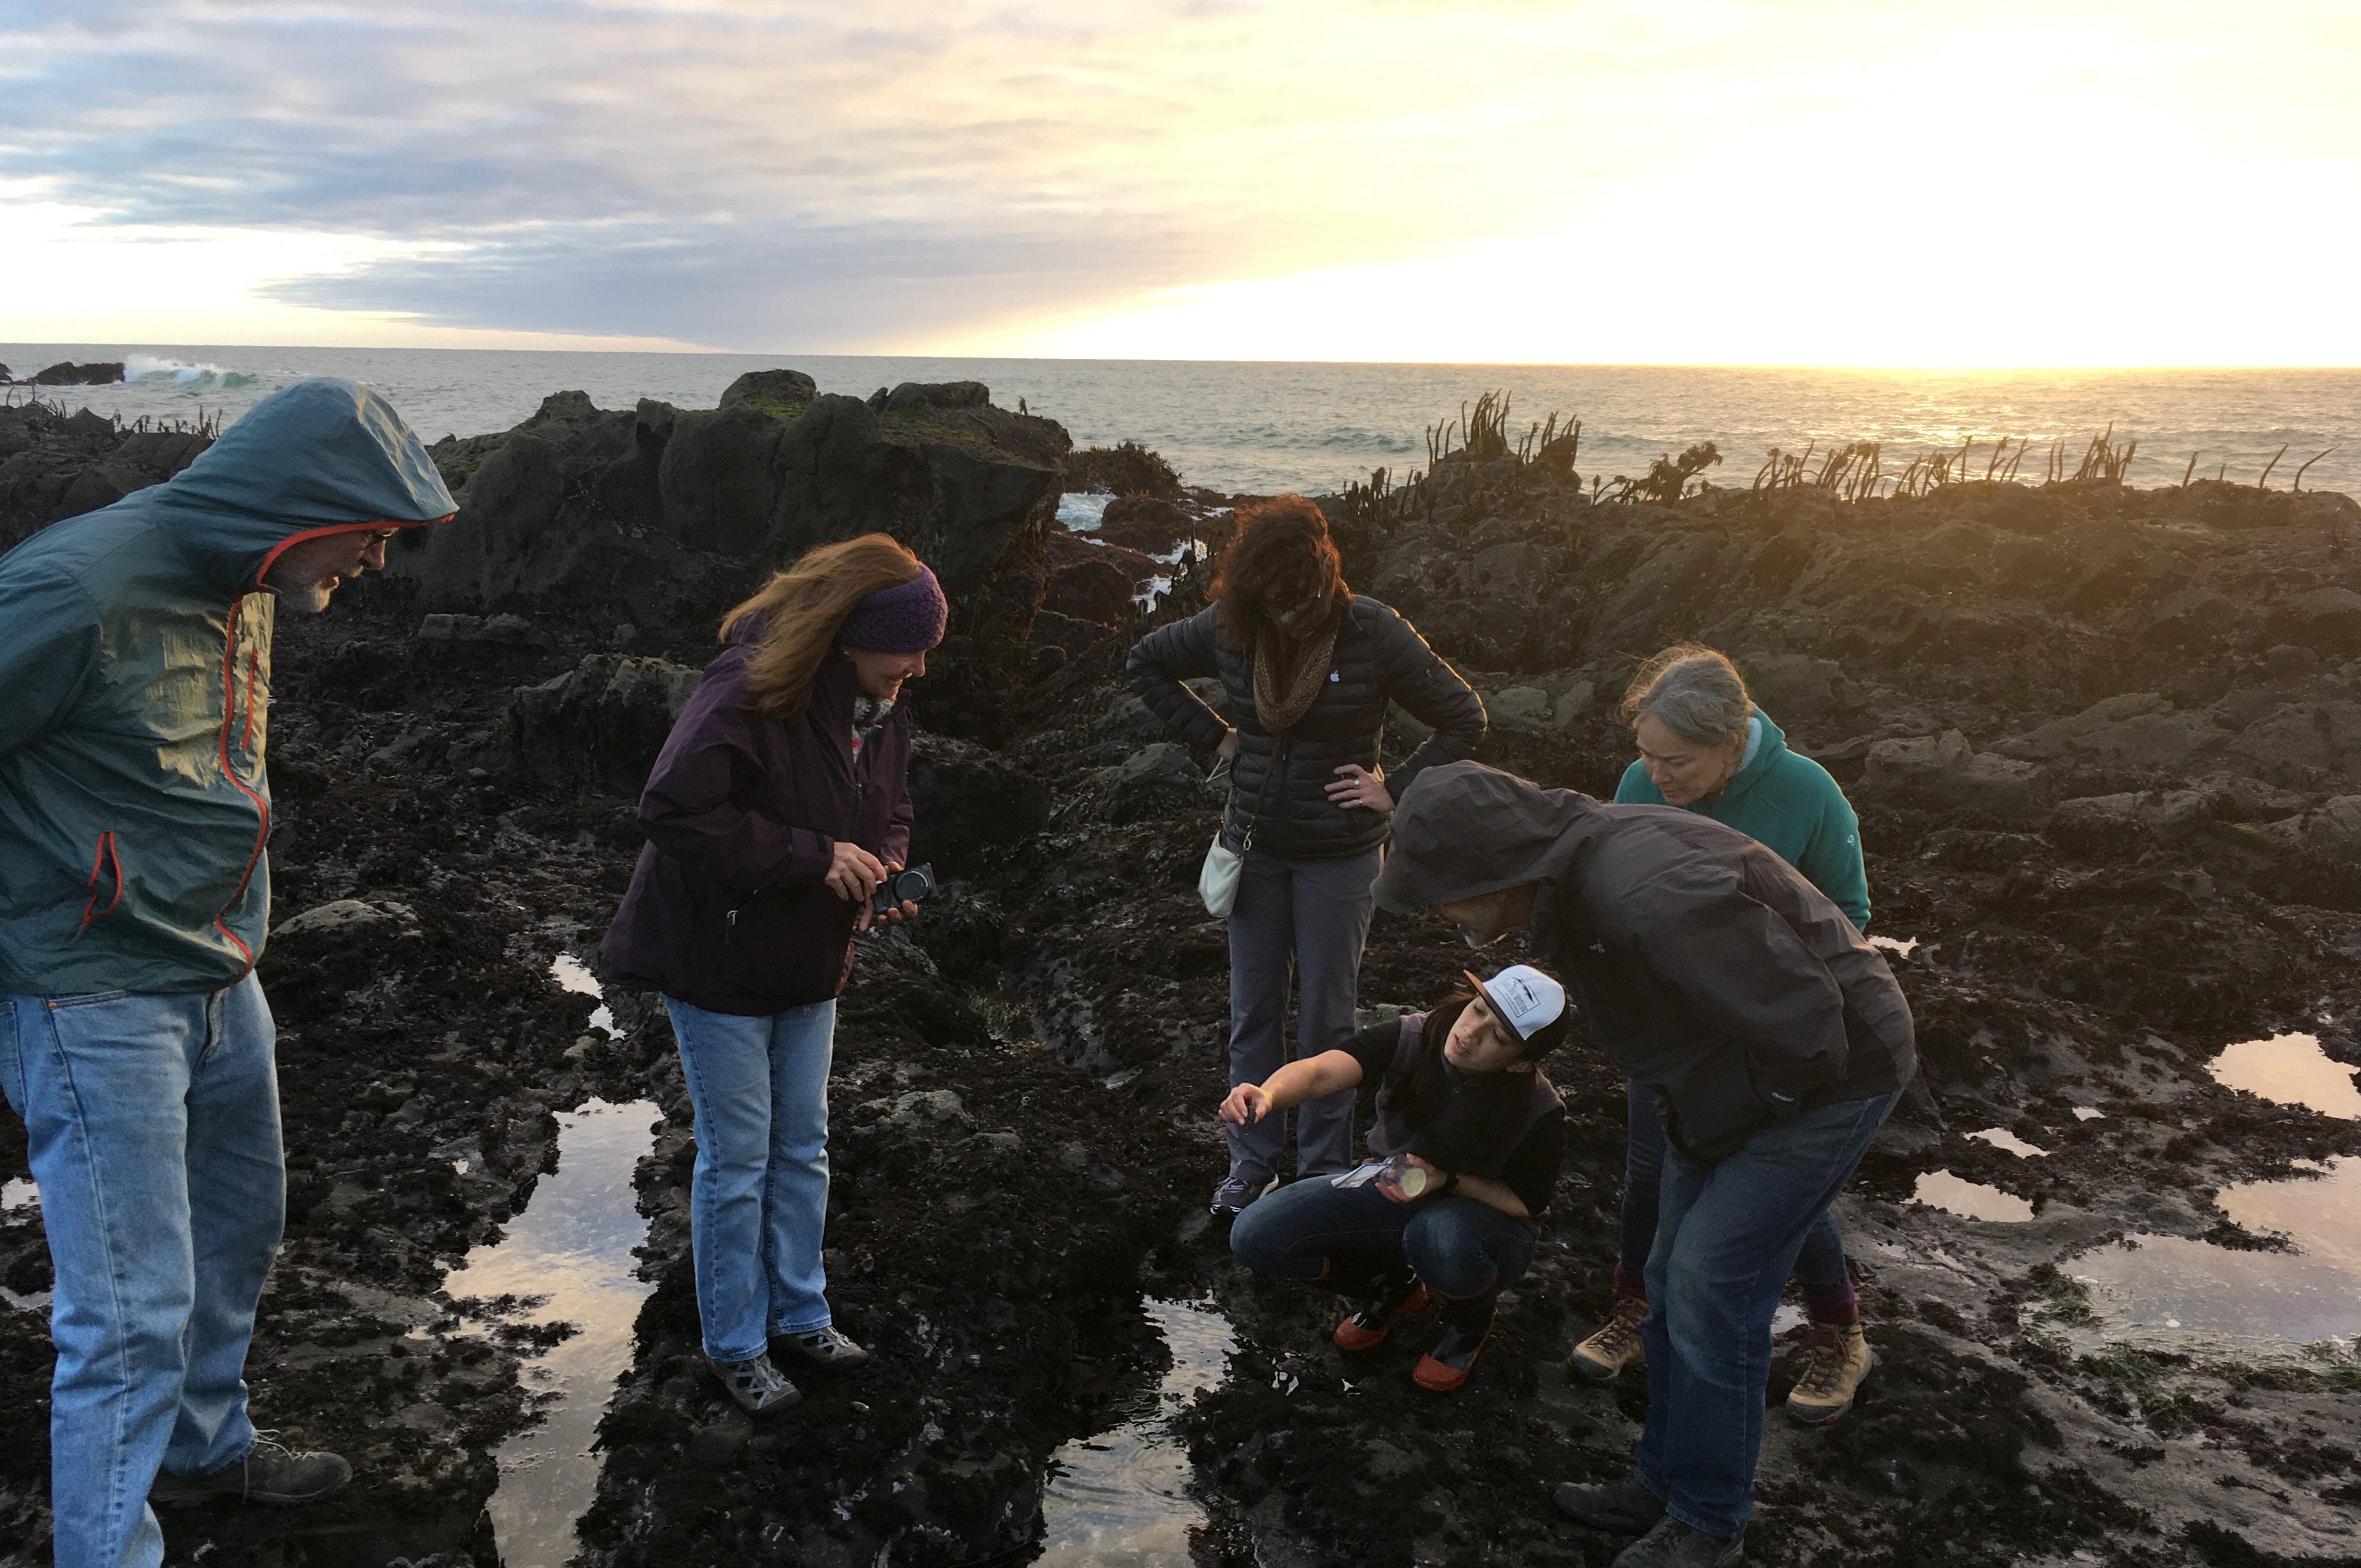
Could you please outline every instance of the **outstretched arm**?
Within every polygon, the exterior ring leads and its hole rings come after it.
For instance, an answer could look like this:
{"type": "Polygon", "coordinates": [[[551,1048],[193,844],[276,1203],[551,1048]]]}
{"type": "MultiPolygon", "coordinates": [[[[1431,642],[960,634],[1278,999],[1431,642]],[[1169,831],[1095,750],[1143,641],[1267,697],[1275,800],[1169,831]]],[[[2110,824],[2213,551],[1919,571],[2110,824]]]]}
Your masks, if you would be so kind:
{"type": "Polygon", "coordinates": [[[1235,1087],[1222,1103],[1218,1113],[1224,1121],[1237,1125],[1250,1125],[1274,1112],[1282,1112],[1310,1100],[1357,1086],[1364,1080],[1361,1064],[1350,1052],[1331,1050],[1286,1064],[1262,1084],[1244,1083],[1235,1087]]]}

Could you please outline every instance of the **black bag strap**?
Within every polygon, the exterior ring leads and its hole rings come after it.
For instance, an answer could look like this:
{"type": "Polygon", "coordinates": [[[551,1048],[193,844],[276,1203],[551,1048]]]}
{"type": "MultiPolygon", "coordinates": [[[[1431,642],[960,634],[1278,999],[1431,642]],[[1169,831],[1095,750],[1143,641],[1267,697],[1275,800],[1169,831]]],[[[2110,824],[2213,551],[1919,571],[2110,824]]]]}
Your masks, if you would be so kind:
{"type": "Polygon", "coordinates": [[[1265,775],[1255,799],[1247,828],[1242,839],[1240,851],[1242,855],[1250,850],[1263,802],[1273,776],[1278,770],[1290,738],[1282,735],[1279,740],[1271,758],[1267,761],[1265,775]]]}

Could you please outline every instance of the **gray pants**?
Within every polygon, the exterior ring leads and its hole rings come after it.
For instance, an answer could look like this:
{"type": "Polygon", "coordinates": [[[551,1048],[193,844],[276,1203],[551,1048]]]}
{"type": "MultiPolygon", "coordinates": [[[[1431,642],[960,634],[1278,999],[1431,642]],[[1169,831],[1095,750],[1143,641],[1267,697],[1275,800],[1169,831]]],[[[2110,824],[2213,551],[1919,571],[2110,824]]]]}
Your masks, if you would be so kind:
{"type": "MultiPolygon", "coordinates": [[[[1355,1030],[1357,972],[1374,905],[1371,887],[1384,858],[1381,848],[1335,860],[1286,860],[1249,850],[1227,929],[1231,959],[1229,1084],[1264,1081],[1286,1061],[1284,1020],[1291,974],[1300,991],[1295,1038],[1299,1058],[1341,1047],[1355,1030]]],[[[1351,1168],[1353,1090],[1303,1103],[1297,1112],[1298,1175],[1341,1172],[1351,1168]]],[[[1285,1118],[1273,1114],[1248,1127],[1225,1126],[1232,1172],[1261,1183],[1273,1176],[1285,1139],[1285,1118]]]]}

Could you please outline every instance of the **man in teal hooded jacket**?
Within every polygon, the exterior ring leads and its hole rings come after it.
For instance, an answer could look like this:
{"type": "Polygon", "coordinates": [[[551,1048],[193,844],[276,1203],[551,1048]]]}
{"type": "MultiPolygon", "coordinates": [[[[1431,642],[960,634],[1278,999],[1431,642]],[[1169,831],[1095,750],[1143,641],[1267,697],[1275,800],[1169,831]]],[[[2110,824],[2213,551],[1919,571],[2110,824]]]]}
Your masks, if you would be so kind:
{"type": "Polygon", "coordinates": [[[174,479],[39,532],[0,559],[0,1090],[24,1121],[55,1273],[51,1438],[55,1562],[62,1568],[153,1568],[163,1543],[149,1501],[191,1502],[219,1495],[288,1503],[327,1495],[350,1476],[343,1459],[257,1442],[241,1375],[258,1299],[281,1231],[284,1187],[270,1014],[253,972],[269,925],[269,793],[263,765],[275,609],[318,612],[343,580],[380,565],[391,531],[447,519],[456,508],[416,436],[377,392],[326,378],[292,385],[258,404],[174,479]]]}

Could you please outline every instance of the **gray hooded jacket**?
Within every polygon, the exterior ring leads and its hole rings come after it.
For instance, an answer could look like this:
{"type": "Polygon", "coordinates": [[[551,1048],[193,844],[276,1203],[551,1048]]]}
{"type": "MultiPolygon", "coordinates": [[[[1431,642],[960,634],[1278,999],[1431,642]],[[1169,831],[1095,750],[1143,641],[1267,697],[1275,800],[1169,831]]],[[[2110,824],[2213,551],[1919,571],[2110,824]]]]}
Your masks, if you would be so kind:
{"type": "Polygon", "coordinates": [[[1778,856],[1741,833],[1694,813],[1667,806],[1612,806],[1467,762],[1429,768],[1404,795],[1392,824],[1392,851],[1374,887],[1378,903],[1401,914],[1529,883],[1538,884],[1530,939],[1570,985],[1595,1044],[1631,1077],[1657,1092],[1670,1138],[1690,1157],[1711,1163],[1735,1151],[1756,1128],[1815,1106],[1894,1091],[1908,1082],[1916,1067],[1911,1012],[1885,961],[1830,901],[1778,856]]]}

